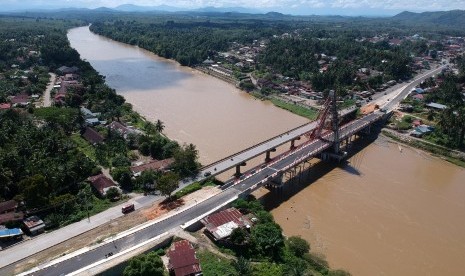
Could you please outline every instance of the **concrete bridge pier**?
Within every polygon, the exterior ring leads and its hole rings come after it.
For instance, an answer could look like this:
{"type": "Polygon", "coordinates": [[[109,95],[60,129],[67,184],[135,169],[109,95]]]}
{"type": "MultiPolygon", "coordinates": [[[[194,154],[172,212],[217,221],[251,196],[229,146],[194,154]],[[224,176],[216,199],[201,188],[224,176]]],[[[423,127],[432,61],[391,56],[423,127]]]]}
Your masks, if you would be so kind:
{"type": "Polygon", "coordinates": [[[236,171],[234,175],[237,178],[241,176],[242,174],[240,170],[241,166],[246,166],[246,162],[242,162],[241,164],[237,165],[236,166],[236,171]]]}
{"type": "Polygon", "coordinates": [[[273,148],[271,149],[267,151],[266,150],[266,155],[265,162],[269,162],[271,161],[271,157],[270,156],[271,152],[276,152],[276,148],[273,148]]]}
{"type": "Polygon", "coordinates": [[[291,143],[290,150],[292,150],[296,148],[295,143],[296,140],[300,140],[301,139],[300,135],[299,137],[295,137],[297,138],[291,140],[291,143]]]}

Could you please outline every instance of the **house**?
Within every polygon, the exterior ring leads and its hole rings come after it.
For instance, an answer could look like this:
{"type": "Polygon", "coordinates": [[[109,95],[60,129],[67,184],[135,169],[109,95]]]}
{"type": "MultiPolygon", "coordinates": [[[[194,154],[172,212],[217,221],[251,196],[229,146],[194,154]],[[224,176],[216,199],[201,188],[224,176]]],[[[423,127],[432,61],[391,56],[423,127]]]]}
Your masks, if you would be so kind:
{"type": "Polygon", "coordinates": [[[95,190],[96,190],[101,197],[104,197],[109,189],[113,187],[117,188],[119,191],[119,189],[113,181],[102,174],[97,174],[99,175],[92,176],[87,179],[95,190]]]}
{"type": "Polygon", "coordinates": [[[433,127],[426,125],[421,125],[417,127],[409,134],[414,137],[420,138],[424,135],[432,132],[434,129],[433,127]]]}
{"type": "Polygon", "coordinates": [[[412,126],[414,127],[418,127],[418,126],[422,125],[422,120],[418,119],[414,119],[412,122],[412,126]]]}
{"type": "Polygon", "coordinates": [[[27,106],[31,101],[29,95],[25,94],[20,94],[15,96],[11,99],[12,106],[27,106]]]}
{"type": "Polygon", "coordinates": [[[199,260],[196,256],[195,250],[190,242],[186,240],[182,240],[174,243],[170,249],[167,254],[169,259],[168,267],[170,274],[174,274],[176,276],[191,276],[202,275],[202,272],[199,260]]]}
{"type": "Polygon", "coordinates": [[[14,223],[22,221],[24,218],[24,214],[21,212],[10,212],[8,213],[0,214],[0,225],[3,225],[9,223],[14,223]]]}
{"type": "Polygon", "coordinates": [[[10,201],[6,201],[0,202],[0,214],[3,214],[13,212],[15,211],[18,205],[16,201],[14,200],[8,200],[10,201]]]}
{"type": "Polygon", "coordinates": [[[88,109],[84,107],[81,107],[80,110],[81,114],[82,112],[83,117],[87,119],[90,118],[95,118],[101,115],[100,113],[94,113],[88,109]]]}
{"type": "Polygon", "coordinates": [[[424,99],[424,95],[422,94],[417,94],[411,97],[413,98],[413,99],[417,101],[423,101],[424,99]]]}
{"type": "Polygon", "coordinates": [[[35,216],[31,216],[31,217],[24,219],[23,222],[26,231],[32,235],[36,235],[44,232],[45,230],[45,225],[44,223],[39,217],[35,216]]]}
{"type": "Polygon", "coordinates": [[[93,145],[95,145],[103,142],[104,141],[104,137],[99,133],[97,131],[90,127],[86,127],[86,128],[85,132],[82,135],[83,138],[93,145]]]}
{"type": "Polygon", "coordinates": [[[169,169],[174,162],[174,158],[167,158],[169,159],[159,160],[153,160],[145,164],[134,166],[131,167],[131,171],[134,177],[135,176],[139,176],[143,171],[148,170],[161,171],[165,171],[169,169]]]}
{"type": "Polygon", "coordinates": [[[93,126],[99,125],[101,123],[99,119],[97,118],[87,118],[89,119],[85,119],[85,121],[86,125],[93,126]]]}
{"type": "Polygon", "coordinates": [[[9,103],[0,103],[0,110],[4,110],[9,109],[11,108],[11,104],[9,103]]]}
{"type": "Polygon", "coordinates": [[[22,238],[23,232],[20,228],[16,228],[10,229],[4,227],[0,227],[0,240],[2,240],[9,239],[7,240],[16,239],[20,239],[22,238]]]}
{"type": "Polygon", "coordinates": [[[108,128],[119,133],[123,138],[127,139],[127,136],[132,133],[135,133],[136,131],[132,129],[129,128],[123,124],[117,121],[114,121],[108,125],[108,128]]]}
{"type": "Polygon", "coordinates": [[[79,71],[79,68],[75,67],[77,66],[70,67],[64,66],[62,66],[56,70],[62,75],[75,73],[79,71]]]}
{"type": "Polygon", "coordinates": [[[432,108],[432,109],[443,110],[447,108],[447,106],[445,105],[440,104],[436,103],[428,103],[430,104],[426,104],[426,106],[432,108]]]}
{"type": "Polygon", "coordinates": [[[252,226],[252,222],[237,209],[235,208],[231,208],[215,213],[200,220],[204,224],[206,229],[205,230],[206,234],[213,238],[216,241],[222,240],[228,238],[231,234],[233,230],[240,227],[244,227],[249,228],[252,226]]]}

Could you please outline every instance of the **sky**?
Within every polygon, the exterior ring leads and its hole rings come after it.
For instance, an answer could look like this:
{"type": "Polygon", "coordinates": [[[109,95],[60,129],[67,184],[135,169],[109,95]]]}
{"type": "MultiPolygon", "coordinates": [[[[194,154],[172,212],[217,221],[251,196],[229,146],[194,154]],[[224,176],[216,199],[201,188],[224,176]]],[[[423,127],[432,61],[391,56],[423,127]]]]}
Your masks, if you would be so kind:
{"type": "Polygon", "coordinates": [[[209,6],[218,7],[243,7],[261,11],[263,12],[274,11],[290,14],[308,15],[312,14],[357,15],[393,15],[405,10],[416,12],[445,10],[460,9],[465,10],[465,0],[0,0],[0,10],[11,10],[29,8],[45,8],[84,7],[88,8],[107,7],[115,7],[122,4],[132,4],[144,6],[151,6],[166,5],[188,9],[200,8],[209,6]]]}

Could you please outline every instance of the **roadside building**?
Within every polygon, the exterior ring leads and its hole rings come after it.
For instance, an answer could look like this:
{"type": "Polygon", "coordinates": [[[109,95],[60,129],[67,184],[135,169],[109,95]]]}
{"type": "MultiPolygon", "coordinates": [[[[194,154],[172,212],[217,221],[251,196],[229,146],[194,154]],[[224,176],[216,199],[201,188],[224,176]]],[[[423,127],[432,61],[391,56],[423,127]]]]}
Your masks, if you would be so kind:
{"type": "Polygon", "coordinates": [[[83,138],[93,145],[95,145],[103,142],[104,141],[104,137],[94,129],[90,127],[86,127],[86,129],[84,133],[82,135],[83,138]]]}
{"type": "Polygon", "coordinates": [[[169,169],[174,162],[174,158],[167,158],[169,159],[159,160],[152,160],[145,164],[134,166],[131,167],[131,171],[134,177],[140,176],[140,174],[144,171],[148,170],[161,171],[165,171],[169,169]]]}
{"type": "Polygon", "coordinates": [[[0,103],[0,110],[6,110],[11,108],[11,104],[9,103],[0,103]]]}
{"type": "Polygon", "coordinates": [[[97,174],[99,175],[92,176],[87,179],[99,195],[101,197],[105,197],[108,190],[113,187],[118,189],[119,190],[120,190],[113,181],[104,175],[102,174],[97,174]]]}
{"type": "Polygon", "coordinates": [[[252,226],[252,223],[247,216],[243,215],[238,209],[234,208],[230,208],[205,217],[201,221],[205,227],[205,233],[216,241],[222,240],[228,238],[231,234],[233,230],[240,227],[249,228],[252,226]]]}
{"type": "Polygon", "coordinates": [[[18,205],[18,203],[14,200],[8,200],[10,201],[6,201],[0,202],[0,214],[3,214],[13,212],[15,211],[18,205]]]}
{"type": "Polygon", "coordinates": [[[430,104],[426,104],[426,106],[432,109],[441,110],[443,110],[447,108],[447,106],[445,105],[440,104],[436,103],[428,103],[430,104]]]}
{"type": "Polygon", "coordinates": [[[20,228],[14,228],[10,229],[5,227],[0,226],[0,240],[5,240],[20,239],[22,238],[23,232],[20,228]]]}
{"type": "Polygon", "coordinates": [[[45,226],[44,222],[38,217],[36,216],[32,216],[23,220],[23,223],[25,227],[25,231],[32,235],[36,235],[44,232],[45,230],[45,226]]]}
{"type": "Polygon", "coordinates": [[[202,272],[199,260],[196,256],[195,250],[190,242],[186,240],[182,240],[174,243],[170,249],[167,254],[169,258],[168,268],[171,275],[180,276],[191,276],[202,275],[202,272]]]}
{"type": "Polygon", "coordinates": [[[17,95],[12,98],[11,97],[11,102],[14,107],[19,106],[27,106],[30,102],[31,104],[31,99],[29,95],[25,94],[20,94],[18,95],[17,95]]]}

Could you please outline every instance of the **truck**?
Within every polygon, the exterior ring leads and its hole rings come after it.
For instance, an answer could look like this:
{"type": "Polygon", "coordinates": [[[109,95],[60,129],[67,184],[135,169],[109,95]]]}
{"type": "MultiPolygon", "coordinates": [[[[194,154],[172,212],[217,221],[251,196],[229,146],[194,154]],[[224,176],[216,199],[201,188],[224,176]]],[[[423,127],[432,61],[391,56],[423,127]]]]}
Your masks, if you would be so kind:
{"type": "Polygon", "coordinates": [[[133,203],[129,204],[128,204],[122,207],[122,213],[125,214],[131,212],[135,210],[135,207],[133,203]]]}

